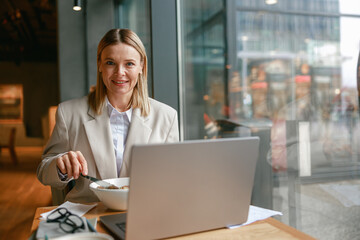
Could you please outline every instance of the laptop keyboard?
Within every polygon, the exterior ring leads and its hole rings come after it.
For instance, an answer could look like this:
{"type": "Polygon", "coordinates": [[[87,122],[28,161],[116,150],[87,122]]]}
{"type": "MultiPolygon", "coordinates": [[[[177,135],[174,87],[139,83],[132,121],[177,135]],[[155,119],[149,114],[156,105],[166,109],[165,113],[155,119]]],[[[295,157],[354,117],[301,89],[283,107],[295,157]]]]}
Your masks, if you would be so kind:
{"type": "Polygon", "coordinates": [[[126,229],[126,222],[121,222],[123,223],[116,223],[116,226],[120,228],[124,233],[126,229]]]}

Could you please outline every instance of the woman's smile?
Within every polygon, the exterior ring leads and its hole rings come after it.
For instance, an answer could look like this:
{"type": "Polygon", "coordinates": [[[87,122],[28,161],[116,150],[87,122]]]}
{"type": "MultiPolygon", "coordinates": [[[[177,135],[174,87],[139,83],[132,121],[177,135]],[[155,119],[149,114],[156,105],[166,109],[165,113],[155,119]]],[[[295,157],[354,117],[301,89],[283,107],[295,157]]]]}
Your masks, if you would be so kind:
{"type": "Polygon", "coordinates": [[[128,80],[112,80],[113,83],[118,84],[125,84],[129,82],[128,80]]]}

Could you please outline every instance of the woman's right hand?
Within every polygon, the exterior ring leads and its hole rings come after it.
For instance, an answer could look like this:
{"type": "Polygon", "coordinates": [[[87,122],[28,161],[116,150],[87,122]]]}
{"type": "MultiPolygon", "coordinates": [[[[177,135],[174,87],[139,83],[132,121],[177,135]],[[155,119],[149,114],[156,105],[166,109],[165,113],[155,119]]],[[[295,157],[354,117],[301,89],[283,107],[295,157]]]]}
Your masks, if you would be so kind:
{"type": "Polygon", "coordinates": [[[80,175],[81,172],[84,176],[88,174],[87,162],[84,157],[80,151],[69,151],[69,152],[56,159],[56,164],[62,174],[67,174],[68,178],[74,177],[72,178],[77,179],[80,175]]]}

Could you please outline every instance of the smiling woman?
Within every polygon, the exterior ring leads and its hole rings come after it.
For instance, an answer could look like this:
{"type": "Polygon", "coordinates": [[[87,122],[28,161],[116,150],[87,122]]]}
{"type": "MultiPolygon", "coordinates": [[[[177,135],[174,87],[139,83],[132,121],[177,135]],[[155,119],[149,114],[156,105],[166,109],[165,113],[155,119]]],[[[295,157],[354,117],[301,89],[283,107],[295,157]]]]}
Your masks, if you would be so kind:
{"type": "MultiPolygon", "coordinates": [[[[145,49],[139,37],[133,32],[127,29],[112,29],[102,39],[98,45],[97,58],[98,71],[97,72],[97,91],[89,95],[89,103],[96,113],[101,113],[101,106],[105,101],[105,96],[114,89],[108,89],[109,85],[106,85],[110,74],[114,78],[110,80],[123,80],[131,76],[131,79],[126,79],[132,83],[137,82],[133,86],[130,84],[129,92],[131,96],[126,103],[127,104],[126,109],[133,107],[139,107],[141,110],[141,115],[147,116],[149,111],[149,105],[147,87],[147,57],[145,49]],[[108,71],[102,73],[104,65],[109,66],[108,71]],[[125,76],[121,76],[124,79],[118,79],[127,69],[125,76]],[[123,72],[118,73],[123,67],[123,72]],[[123,56],[119,55],[121,54],[126,54],[123,56]]],[[[122,99],[124,96],[120,96],[122,99]]]]}
{"type": "Polygon", "coordinates": [[[112,29],[102,38],[98,46],[97,57],[97,84],[95,90],[85,97],[68,101],[60,104],[56,114],[56,123],[51,137],[44,151],[44,157],[38,168],[37,174],[40,181],[46,185],[50,185],[54,188],[64,189],[72,179],[76,182],[75,187],[68,192],[65,199],[75,202],[91,202],[99,200],[89,188],[89,179],[79,178],[79,174],[95,176],[100,179],[107,179],[121,177],[129,177],[130,151],[133,144],[141,144],[165,142],[174,142],[179,140],[178,123],[178,116],[176,110],[166,105],[148,97],[147,86],[147,58],[145,49],[139,37],[129,29],[112,29]]]}
{"type": "Polygon", "coordinates": [[[99,70],[100,74],[102,72],[103,82],[107,89],[107,96],[109,100],[116,109],[121,112],[125,111],[129,109],[128,102],[129,104],[135,85],[137,84],[137,80],[142,69],[142,63],[140,54],[136,50],[130,46],[123,43],[118,44],[110,45],[106,47],[103,51],[101,55],[101,60],[99,70]]]}

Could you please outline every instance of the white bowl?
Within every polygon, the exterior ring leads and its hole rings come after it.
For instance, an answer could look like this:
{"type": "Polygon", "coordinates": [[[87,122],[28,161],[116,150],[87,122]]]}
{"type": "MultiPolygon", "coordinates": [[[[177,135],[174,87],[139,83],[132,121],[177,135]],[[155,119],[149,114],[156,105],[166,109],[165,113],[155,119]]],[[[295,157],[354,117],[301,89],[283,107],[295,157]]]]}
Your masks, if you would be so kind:
{"type": "MultiPolygon", "coordinates": [[[[105,206],[113,210],[127,210],[127,205],[128,195],[129,189],[102,189],[97,187],[100,186],[96,183],[94,182],[90,184],[90,188],[96,195],[105,206]]],[[[118,187],[121,187],[125,185],[129,186],[129,180],[131,180],[127,177],[128,178],[122,178],[104,179],[104,181],[108,182],[118,187]]]]}

